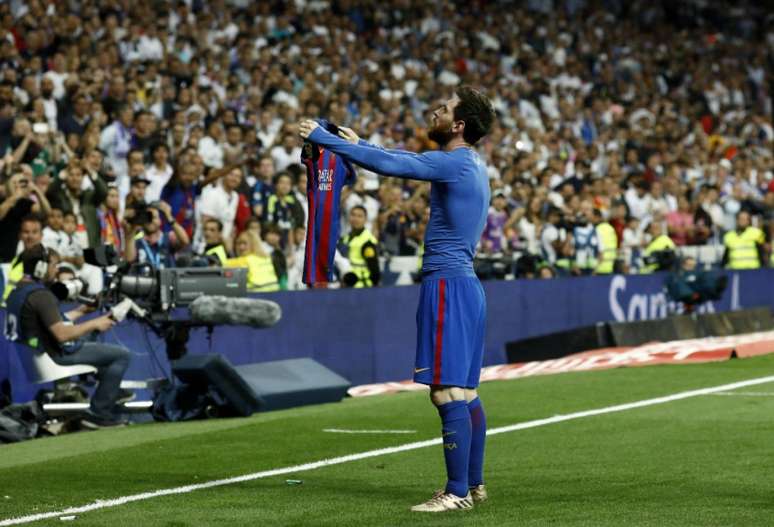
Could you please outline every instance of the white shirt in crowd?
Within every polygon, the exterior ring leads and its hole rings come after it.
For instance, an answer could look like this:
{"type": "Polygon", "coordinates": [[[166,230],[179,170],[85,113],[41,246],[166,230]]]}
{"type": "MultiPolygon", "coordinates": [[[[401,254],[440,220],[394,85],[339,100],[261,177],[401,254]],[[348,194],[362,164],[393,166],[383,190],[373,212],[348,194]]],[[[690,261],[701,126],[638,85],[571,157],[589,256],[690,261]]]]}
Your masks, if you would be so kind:
{"type": "Polygon", "coordinates": [[[289,152],[281,145],[277,145],[271,149],[270,154],[275,164],[275,168],[277,172],[283,171],[290,165],[296,163],[300,163],[301,147],[295,147],[289,152]]]}
{"type": "MultiPolygon", "coordinates": [[[[237,191],[227,192],[220,183],[206,185],[202,192],[198,207],[200,217],[206,216],[215,218],[221,221],[223,228],[222,234],[224,239],[228,239],[232,236],[239,200],[237,191]]],[[[197,232],[202,225],[202,221],[198,221],[197,232]]]]}
{"type": "Polygon", "coordinates": [[[638,194],[636,188],[632,187],[626,191],[624,196],[630,212],[631,216],[641,220],[652,213],[652,196],[646,192],[641,198],[638,194]]]}
{"type": "Polygon", "coordinates": [[[56,251],[62,257],[75,257],[82,256],[83,252],[79,244],[74,238],[67,234],[64,230],[56,231],[47,226],[42,230],[42,244],[48,249],[56,251]]]}
{"type": "Polygon", "coordinates": [[[203,136],[198,144],[197,152],[201,156],[204,163],[207,167],[222,168],[223,166],[224,152],[222,146],[215,141],[211,136],[203,136]]]}
{"type": "Polygon", "coordinates": [[[173,173],[172,167],[167,163],[163,169],[159,169],[155,164],[152,164],[145,169],[145,176],[151,183],[147,186],[145,196],[146,202],[151,202],[160,200],[162,190],[171,178],[173,173]]]}
{"type": "Polygon", "coordinates": [[[557,255],[553,245],[554,242],[559,241],[564,241],[566,238],[566,233],[564,229],[560,229],[551,223],[547,223],[542,230],[540,238],[543,255],[549,263],[554,264],[557,259],[557,255]]]}

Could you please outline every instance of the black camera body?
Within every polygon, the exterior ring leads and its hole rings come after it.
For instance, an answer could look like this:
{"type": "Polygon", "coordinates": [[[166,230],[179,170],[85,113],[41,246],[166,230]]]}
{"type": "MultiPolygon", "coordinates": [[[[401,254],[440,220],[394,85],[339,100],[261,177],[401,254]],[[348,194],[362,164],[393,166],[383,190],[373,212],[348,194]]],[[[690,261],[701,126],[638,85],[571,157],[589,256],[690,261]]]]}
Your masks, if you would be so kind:
{"type": "Polygon", "coordinates": [[[108,245],[94,249],[87,249],[84,253],[86,261],[103,269],[109,277],[103,297],[104,304],[115,305],[126,295],[140,306],[149,310],[154,319],[168,318],[171,308],[187,306],[200,296],[205,295],[212,296],[245,297],[247,293],[247,268],[220,268],[212,267],[174,268],[155,270],[146,265],[131,265],[118,257],[114,247],[108,245]]]}

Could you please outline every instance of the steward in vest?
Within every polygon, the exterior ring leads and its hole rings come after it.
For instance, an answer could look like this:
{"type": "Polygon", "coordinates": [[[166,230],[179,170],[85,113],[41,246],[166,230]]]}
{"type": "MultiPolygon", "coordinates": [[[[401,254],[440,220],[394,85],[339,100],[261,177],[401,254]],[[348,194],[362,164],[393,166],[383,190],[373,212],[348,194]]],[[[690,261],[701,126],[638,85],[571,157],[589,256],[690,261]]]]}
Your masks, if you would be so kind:
{"type": "Polygon", "coordinates": [[[599,241],[593,221],[593,210],[590,202],[586,201],[581,203],[580,212],[572,229],[573,258],[572,267],[573,274],[588,275],[595,271],[598,266],[599,250],[599,241]]]}
{"type": "Polygon", "coordinates": [[[736,218],[736,230],[727,232],[724,236],[723,241],[725,248],[723,263],[728,270],[760,269],[764,254],[763,247],[765,240],[765,235],[761,229],[751,226],[750,214],[746,211],[740,211],[736,218]]]}
{"type": "Polygon", "coordinates": [[[19,349],[20,352],[46,352],[55,363],[65,366],[84,364],[94,366],[97,370],[98,386],[91,399],[90,409],[81,421],[85,426],[94,428],[124,424],[114,413],[114,407],[121,393],[120,383],[130,361],[130,352],[124,347],[98,342],[88,342],[85,338],[93,332],[105,332],[114,326],[115,320],[108,314],[76,324],[76,320],[93,309],[84,305],[67,312],[62,311],[58,299],[47,286],[56,276],[58,255],[38,244],[22,252],[23,277],[8,298],[5,336],[8,340],[30,349],[19,349]]]}
{"type": "Polygon", "coordinates": [[[251,231],[244,231],[236,238],[235,247],[238,257],[226,259],[225,267],[247,268],[247,286],[249,292],[269,292],[282,290],[279,278],[281,274],[275,267],[274,259],[266,253],[257,234],[251,231]]]}
{"type": "Polygon", "coordinates": [[[349,214],[351,232],[340,240],[340,252],[349,259],[351,271],[341,279],[346,286],[355,288],[372,287],[379,284],[380,274],[378,255],[378,242],[371,232],[365,228],[367,213],[363,206],[353,206],[349,214]]]}
{"type": "Polygon", "coordinates": [[[594,209],[593,214],[593,220],[599,244],[599,252],[600,256],[599,263],[595,271],[598,274],[613,274],[617,258],[618,242],[618,238],[615,229],[604,219],[600,209],[594,209]]]}
{"type": "Polygon", "coordinates": [[[220,220],[214,218],[210,218],[205,221],[203,228],[203,235],[205,243],[204,252],[204,256],[214,264],[220,266],[225,266],[228,256],[226,248],[224,244],[222,235],[223,225],[220,220]]]}
{"type": "Polygon", "coordinates": [[[643,262],[643,266],[641,269],[641,274],[649,274],[658,271],[672,270],[676,262],[676,257],[675,250],[676,246],[669,236],[663,232],[662,224],[654,220],[647,229],[651,235],[652,240],[645,249],[642,256],[643,262]]]}
{"type": "MultiPolygon", "coordinates": [[[[20,229],[18,235],[21,241],[25,251],[41,243],[42,239],[42,223],[38,216],[34,215],[27,215],[21,222],[20,229]]],[[[4,303],[23,276],[23,266],[20,254],[11,261],[9,270],[5,282],[6,283],[3,295],[3,301],[4,303]]]]}

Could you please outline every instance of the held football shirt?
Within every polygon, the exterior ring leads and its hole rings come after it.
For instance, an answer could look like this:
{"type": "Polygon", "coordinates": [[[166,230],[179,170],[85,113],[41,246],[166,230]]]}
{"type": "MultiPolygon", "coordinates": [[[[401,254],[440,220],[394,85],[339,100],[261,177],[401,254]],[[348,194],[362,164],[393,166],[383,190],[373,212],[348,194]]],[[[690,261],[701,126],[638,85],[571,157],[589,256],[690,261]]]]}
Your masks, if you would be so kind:
{"type": "MultiPolygon", "coordinates": [[[[340,197],[343,186],[355,182],[355,172],[351,164],[345,159],[329,151],[314,143],[306,142],[302,150],[301,159],[307,170],[307,194],[309,207],[307,226],[303,281],[307,285],[331,282],[334,278],[334,257],[340,229],[340,197]]],[[[336,134],[338,130],[335,126],[321,119],[320,124],[336,134]]]]}

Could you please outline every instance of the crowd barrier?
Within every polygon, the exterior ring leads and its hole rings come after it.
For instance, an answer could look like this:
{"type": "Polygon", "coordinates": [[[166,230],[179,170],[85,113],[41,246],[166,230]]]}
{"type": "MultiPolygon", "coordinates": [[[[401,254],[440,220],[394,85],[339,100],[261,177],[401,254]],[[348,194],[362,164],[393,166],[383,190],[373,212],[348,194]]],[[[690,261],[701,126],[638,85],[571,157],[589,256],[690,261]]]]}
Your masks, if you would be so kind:
{"type": "MultiPolygon", "coordinates": [[[[283,318],[275,327],[262,330],[240,327],[218,327],[210,334],[203,328],[192,330],[189,348],[191,353],[219,352],[235,365],[304,357],[312,358],[349,380],[353,385],[411,379],[416,335],[415,312],[419,294],[418,285],[349,290],[321,290],[273,293],[261,296],[276,301],[283,309],[283,318]]],[[[488,320],[484,363],[490,365],[506,362],[505,342],[593,324],[599,321],[622,321],[661,318],[678,311],[679,307],[668,302],[663,290],[665,274],[644,275],[624,275],[538,280],[492,281],[484,282],[488,305],[488,320]]],[[[127,377],[136,380],[160,376],[169,370],[162,342],[146,328],[136,322],[120,323],[105,340],[123,343],[135,353],[127,377]]],[[[699,312],[710,313],[756,306],[774,306],[774,270],[763,270],[728,273],[728,287],[721,301],[701,305],[699,312]]],[[[3,340],[0,344],[0,381],[10,379],[15,401],[30,400],[37,388],[28,383],[14,350],[3,340]]]]}

